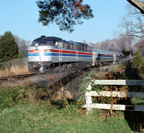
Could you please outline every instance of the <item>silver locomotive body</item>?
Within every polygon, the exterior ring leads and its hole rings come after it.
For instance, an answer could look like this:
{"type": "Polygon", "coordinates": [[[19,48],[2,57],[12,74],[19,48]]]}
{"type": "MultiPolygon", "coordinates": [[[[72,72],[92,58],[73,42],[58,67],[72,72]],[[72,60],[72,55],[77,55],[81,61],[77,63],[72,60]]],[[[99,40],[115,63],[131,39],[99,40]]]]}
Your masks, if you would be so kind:
{"type": "Polygon", "coordinates": [[[30,72],[38,71],[42,72],[46,69],[48,69],[59,64],[59,63],[63,64],[64,62],[65,64],[72,63],[80,63],[78,62],[92,63],[93,61],[93,51],[92,47],[85,45],[81,43],[71,42],[66,41],[59,38],[53,37],[48,37],[42,36],[42,37],[37,39],[33,41],[32,45],[29,47],[28,52],[28,67],[30,72]]]}

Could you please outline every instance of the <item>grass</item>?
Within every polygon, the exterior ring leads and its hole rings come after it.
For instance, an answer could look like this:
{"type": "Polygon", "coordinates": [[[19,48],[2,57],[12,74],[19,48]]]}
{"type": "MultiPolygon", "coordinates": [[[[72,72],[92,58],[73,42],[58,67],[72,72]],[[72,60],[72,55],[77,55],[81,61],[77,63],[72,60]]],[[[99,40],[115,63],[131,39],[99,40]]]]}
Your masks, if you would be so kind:
{"type": "Polygon", "coordinates": [[[79,113],[82,111],[78,111],[77,107],[70,105],[69,108],[64,108],[60,110],[56,109],[49,110],[49,108],[38,104],[37,105],[33,104],[28,104],[30,105],[18,105],[13,108],[5,109],[2,112],[0,116],[1,117],[0,122],[0,131],[3,133],[16,132],[14,133],[23,132],[73,132],[105,132],[103,133],[110,132],[131,132],[131,130],[128,125],[128,124],[124,118],[122,113],[118,113],[121,115],[112,119],[110,118],[100,118],[98,114],[99,111],[95,112],[94,114],[88,115],[83,114],[79,113]]]}
{"type": "Polygon", "coordinates": [[[131,101],[132,104],[137,105],[143,105],[144,107],[144,98],[132,98],[131,101]]]}
{"type": "Polygon", "coordinates": [[[65,101],[62,102],[58,101],[53,102],[49,99],[45,99],[41,100],[41,97],[44,95],[46,98],[50,92],[39,86],[35,85],[26,86],[13,88],[1,88],[0,91],[0,133],[9,133],[13,132],[13,133],[40,132],[55,132],[53,133],[61,132],[65,133],[70,132],[68,133],[91,132],[98,132],[105,133],[110,132],[110,133],[114,132],[123,133],[127,132],[138,131],[139,127],[138,122],[141,120],[137,120],[137,126],[134,121],[137,119],[131,117],[127,118],[129,116],[124,112],[113,112],[114,118],[110,118],[109,111],[94,110],[92,115],[85,115],[85,110],[80,108],[82,104],[75,102],[67,105],[65,101]],[[23,92],[24,98],[18,98],[21,92],[23,92]],[[63,106],[59,105],[62,104],[63,106]]]}
{"type": "MultiPolygon", "coordinates": [[[[131,112],[113,111],[113,118],[110,117],[109,111],[96,110],[96,109],[93,110],[93,114],[85,115],[85,109],[80,108],[83,104],[77,101],[69,102],[68,99],[63,99],[55,101],[51,99],[52,93],[54,88],[51,88],[51,90],[42,87],[38,85],[27,85],[23,86],[14,88],[1,88],[0,91],[0,133],[9,133],[13,132],[14,133],[41,132],[45,133],[50,132],[55,133],[59,132],[66,133],[70,133],[91,132],[89,133],[98,132],[105,133],[109,132],[111,133],[115,132],[122,133],[126,133],[139,132],[140,127],[139,124],[144,122],[144,112],[131,112]]],[[[132,104],[139,105],[139,104],[143,105],[144,99],[134,98],[125,100],[123,100],[124,104],[132,104]]],[[[143,87],[133,86],[135,90],[134,91],[143,91],[143,87]]],[[[132,90],[132,86],[127,86],[126,89],[130,88],[132,90]]],[[[99,87],[94,89],[100,89],[99,87]]]]}

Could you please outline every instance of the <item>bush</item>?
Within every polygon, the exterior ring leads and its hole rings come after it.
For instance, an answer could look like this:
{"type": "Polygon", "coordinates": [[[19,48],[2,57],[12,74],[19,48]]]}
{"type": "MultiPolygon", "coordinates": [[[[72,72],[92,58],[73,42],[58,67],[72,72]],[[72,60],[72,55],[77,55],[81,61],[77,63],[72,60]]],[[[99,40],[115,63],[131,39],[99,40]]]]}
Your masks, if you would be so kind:
{"type": "Polygon", "coordinates": [[[19,96],[19,90],[23,88],[20,87],[16,87],[18,88],[13,89],[15,88],[11,88],[3,89],[3,87],[0,91],[0,111],[5,108],[9,108],[14,107],[18,102],[19,104],[18,94],[19,96]]]}
{"type": "Polygon", "coordinates": [[[142,63],[143,65],[143,62],[140,51],[138,50],[137,50],[134,55],[134,63],[135,67],[139,67],[142,63]]]}
{"type": "Polygon", "coordinates": [[[122,52],[124,56],[125,57],[129,56],[131,52],[132,51],[124,50],[122,52]]]}

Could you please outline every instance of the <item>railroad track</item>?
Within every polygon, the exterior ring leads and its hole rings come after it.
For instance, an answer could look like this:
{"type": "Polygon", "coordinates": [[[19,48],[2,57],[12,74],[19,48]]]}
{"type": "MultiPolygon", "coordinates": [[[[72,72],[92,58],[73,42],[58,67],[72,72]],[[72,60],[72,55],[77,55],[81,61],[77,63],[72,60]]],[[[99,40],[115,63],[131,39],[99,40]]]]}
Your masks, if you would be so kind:
{"type": "MultiPolygon", "coordinates": [[[[23,80],[23,79],[39,74],[36,72],[35,72],[28,74],[24,74],[16,75],[8,76],[0,77],[0,83],[3,82],[8,81],[19,80],[23,80]]],[[[68,70],[60,72],[56,72],[58,74],[68,73],[67,74],[78,72],[86,71],[90,71],[90,69],[88,68],[81,68],[77,70],[68,70]]],[[[41,76],[47,73],[51,73],[49,74],[55,73],[55,70],[54,72],[51,68],[51,70],[45,71],[47,72],[43,74],[42,72],[41,76]]],[[[107,67],[106,65],[105,67],[107,67]]]]}
{"type": "MultiPolygon", "coordinates": [[[[78,70],[65,70],[60,72],[59,70],[59,72],[55,72],[55,70],[53,69],[50,70],[45,73],[39,74],[41,73],[35,73],[25,74],[9,76],[4,77],[0,77],[0,87],[4,86],[9,87],[9,86],[22,85],[29,83],[34,83],[42,85],[42,86],[47,88],[48,87],[51,85],[48,80],[49,79],[51,79],[51,76],[54,75],[53,83],[54,83],[68,76],[69,75],[77,74],[82,75],[80,74],[86,73],[90,71],[92,70],[90,69],[97,69],[96,67],[92,68],[83,68],[83,67],[78,70]]],[[[100,71],[105,71],[106,68],[109,68],[109,64],[108,66],[103,66],[99,68],[101,68],[100,71]]]]}
{"type": "Polygon", "coordinates": [[[26,78],[37,74],[38,73],[29,73],[31,74],[26,74],[14,75],[10,76],[0,77],[0,83],[7,81],[20,80],[22,80],[26,78]]]}

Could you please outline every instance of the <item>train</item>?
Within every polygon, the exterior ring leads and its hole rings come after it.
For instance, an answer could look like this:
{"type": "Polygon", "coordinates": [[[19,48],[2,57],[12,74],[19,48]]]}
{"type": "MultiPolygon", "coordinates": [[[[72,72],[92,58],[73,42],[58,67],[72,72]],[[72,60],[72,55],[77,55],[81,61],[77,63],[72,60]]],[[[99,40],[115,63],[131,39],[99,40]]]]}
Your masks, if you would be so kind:
{"type": "Polygon", "coordinates": [[[58,66],[73,67],[71,68],[76,67],[81,65],[84,66],[95,66],[99,64],[97,63],[111,63],[118,62],[122,55],[122,53],[118,53],[104,50],[96,49],[95,49],[92,47],[80,42],[68,41],[61,39],[63,38],[53,37],[47,37],[43,35],[43,36],[40,37],[34,40],[33,40],[32,44],[28,47],[28,68],[30,72],[44,72],[49,69],[52,68],[54,68],[58,66]]]}

